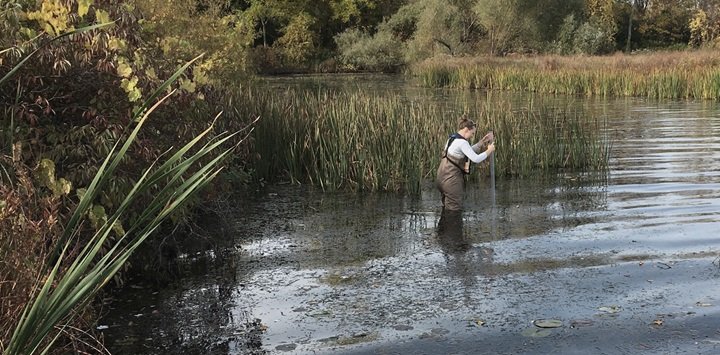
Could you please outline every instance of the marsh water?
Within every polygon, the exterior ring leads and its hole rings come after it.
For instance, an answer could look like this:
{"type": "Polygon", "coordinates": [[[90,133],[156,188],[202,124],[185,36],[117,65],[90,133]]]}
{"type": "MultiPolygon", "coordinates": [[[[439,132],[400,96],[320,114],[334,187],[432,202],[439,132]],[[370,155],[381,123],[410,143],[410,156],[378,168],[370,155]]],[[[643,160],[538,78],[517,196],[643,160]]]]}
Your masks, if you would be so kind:
{"type": "MultiPolygon", "coordinates": [[[[480,180],[468,184],[464,211],[460,216],[442,215],[439,194],[429,180],[419,196],[379,193],[325,192],[306,186],[270,185],[252,196],[226,201],[222,221],[209,222],[202,237],[217,241],[211,251],[181,256],[182,278],[164,287],[131,283],[106,306],[107,315],[98,326],[111,352],[121,354],[276,354],[374,353],[389,354],[648,353],[719,353],[720,345],[720,178],[720,104],[714,102],[652,101],[635,98],[611,99],[543,97],[544,103],[577,106],[583,112],[607,118],[606,136],[611,140],[609,172],[600,174],[566,173],[546,178],[480,180]]],[[[272,87],[297,86],[317,90],[365,90],[402,95],[409,100],[432,100],[459,112],[461,105],[481,104],[488,97],[484,93],[420,88],[399,76],[286,77],[270,79],[272,87]]],[[[520,105],[538,97],[506,93],[520,105]]]]}

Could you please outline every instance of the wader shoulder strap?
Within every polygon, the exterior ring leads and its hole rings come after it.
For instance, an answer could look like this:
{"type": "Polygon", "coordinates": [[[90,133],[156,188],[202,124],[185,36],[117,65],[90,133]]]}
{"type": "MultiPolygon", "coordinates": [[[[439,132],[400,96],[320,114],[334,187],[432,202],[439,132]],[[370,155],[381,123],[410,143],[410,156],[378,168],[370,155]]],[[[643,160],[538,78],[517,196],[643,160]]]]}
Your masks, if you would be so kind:
{"type": "MultiPolygon", "coordinates": [[[[450,146],[455,139],[460,139],[465,140],[465,138],[461,135],[457,133],[454,133],[449,136],[449,138],[444,154],[442,158],[446,159],[452,164],[462,171],[464,174],[468,174],[470,172],[466,172],[465,169],[458,164],[447,156],[447,152],[448,152],[450,146]]],[[[469,160],[467,159],[469,158],[465,157],[465,161],[469,160]]]]}

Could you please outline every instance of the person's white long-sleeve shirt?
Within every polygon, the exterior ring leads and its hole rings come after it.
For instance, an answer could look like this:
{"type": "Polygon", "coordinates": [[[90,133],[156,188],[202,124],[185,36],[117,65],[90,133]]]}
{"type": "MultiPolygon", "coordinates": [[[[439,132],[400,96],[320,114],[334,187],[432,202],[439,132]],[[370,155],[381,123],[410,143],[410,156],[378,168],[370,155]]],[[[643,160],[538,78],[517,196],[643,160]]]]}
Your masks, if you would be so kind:
{"type": "MultiPolygon", "coordinates": [[[[471,146],[467,140],[461,139],[454,139],[450,145],[447,150],[447,155],[452,158],[457,159],[462,159],[467,156],[472,162],[477,163],[481,162],[487,158],[487,153],[483,152],[478,154],[477,151],[481,150],[481,142],[476,143],[475,145],[471,146]]],[[[447,141],[446,144],[447,147],[447,141]]]]}

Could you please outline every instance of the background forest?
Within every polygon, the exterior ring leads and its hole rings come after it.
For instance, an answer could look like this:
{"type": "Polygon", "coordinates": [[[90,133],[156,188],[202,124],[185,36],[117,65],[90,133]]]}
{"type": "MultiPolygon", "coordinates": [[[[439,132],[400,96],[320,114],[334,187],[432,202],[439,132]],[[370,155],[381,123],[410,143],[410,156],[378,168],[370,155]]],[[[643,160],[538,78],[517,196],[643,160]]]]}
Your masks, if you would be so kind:
{"type": "MultiPolygon", "coordinates": [[[[213,132],[237,132],[250,126],[260,114],[246,92],[256,74],[323,72],[401,72],[437,57],[480,58],[500,67],[520,56],[565,55],[594,55],[702,48],[713,49],[720,44],[720,0],[172,0],[5,0],[0,3],[0,217],[0,350],[4,350],[18,319],[49,262],[65,226],[108,153],[128,136],[146,99],[182,66],[204,53],[167,88],[175,93],[158,106],[127,152],[107,187],[93,200],[69,250],[71,256],[105,225],[146,168],[171,147],[193,139],[222,113],[212,128],[213,132]],[[102,28],[80,31],[87,26],[105,24],[102,28]]],[[[158,270],[177,253],[178,246],[192,228],[193,219],[221,194],[254,181],[265,182],[283,171],[270,171],[259,177],[255,163],[259,158],[253,137],[243,140],[238,136],[231,142],[236,145],[219,180],[172,214],[162,228],[164,238],[148,239],[148,245],[128,264],[140,270],[158,270]]],[[[77,311],[72,318],[77,327],[63,329],[59,347],[84,347],[80,341],[97,314],[90,308],[77,311]]],[[[128,226],[142,217],[142,208],[155,194],[151,189],[139,197],[136,207],[112,223],[112,234],[99,255],[109,251],[128,226]]],[[[122,284],[128,266],[114,277],[115,284],[122,284]]]]}
{"type": "Polygon", "coordinates": [[[346,71],[350,70],[397,71],[407,65],[441,54],[461,56],[524,54],[606,54],[621,50],[626,52],[651,49],[677,49],[702,46],[714,46],[719,30],[720,2],[713,0],[538,0],[366,0],[312,1],[256,0],[252,1],[200,1],[202,5],[187,8],[183,16],[179,16],[175,4],[169,8],[158,5],[144,5],[144,13],[152,13],[153,28],[168,40],[209,50],[207,44],[197,43],[198,39],[215,37],[218,24],[243,36],[234,45],[241,47],[241,53],[235,52],[235,63],[242,58],[246,59],[239,68],[257,72],[315,71],[346,71]],[[197,18],[202,13],[208,22],[187,32],[181,18],[197,18]]]}

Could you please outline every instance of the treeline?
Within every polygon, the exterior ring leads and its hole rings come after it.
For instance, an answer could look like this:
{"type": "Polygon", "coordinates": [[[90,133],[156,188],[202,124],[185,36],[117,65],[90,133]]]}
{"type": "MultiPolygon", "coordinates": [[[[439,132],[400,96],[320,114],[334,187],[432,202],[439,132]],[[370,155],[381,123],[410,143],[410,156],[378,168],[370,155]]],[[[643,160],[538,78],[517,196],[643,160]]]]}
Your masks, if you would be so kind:
{"type": "Polygon", "coordinates": [[[237,19],[231,27],[237,29],[241,26],[248,37],[246,54],[248,69],[261,72],[302,71],[344,71],[351,70],[396,71],[407,65],[441,54],[464,56],[550,53],[555,54],[604,54],[621,51],[672,49],[706,46],[715,47],[720,30],[720,0],[344,0],[296,0],[236,0],[223,4],[226,15],[237,19]]]}
{"type": "Polygon", "coordinates": [[[677,49],[693,47],[715,47],[720,29],[720,1],[660,0],[418,0],[405,2],[395,13],[372,28],[351,27],[335,37],[341,63],[351,68],[382,70],[400,67],[442,54],[454,56],[502,56],[512,54],[575,54],[600,55],[620,51],[628,52],[649,49],[677,49]]]}
{"type": "MultiPolygon", "coordinates": [[[[139,53],[139,59],[148,61],[147,55],[160,55],[167,59],[190,56],[200,51],[209,53],[202,66],[203,80],[215,78],[241,79],[245,73],[364,71],[398,71],[410,64],[439,55],[464,56],[502,56],[516,54],[580,54],[593,55],[644,50],[714,47],[720,34],[720,0],[220,0],[136,1],[118,2],[138,19],[139,30],[148,41],[139,53]]],[[[41,26],[43,21],[62,22],[63,13],[56,4],[64,4],[71,14],[82,7],[102,7],[103,1],[82,0],[76,2],[69,0],[45,1],[41,7],[34,1],[12,0],[5,3],[1,17],[6,28],[19,11],[30,14],[25,20],[41,26]]],[[[1,37],[12,37],[18,45],[32,38],[33,31],[6,31],[1,37]]],[[[139,61],[128,58],[133,66],[139,61]]],[[[61,26],[49,32],[63,30],[61,26]]]]}

